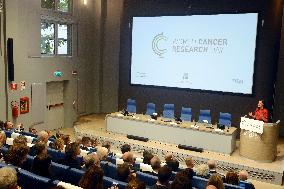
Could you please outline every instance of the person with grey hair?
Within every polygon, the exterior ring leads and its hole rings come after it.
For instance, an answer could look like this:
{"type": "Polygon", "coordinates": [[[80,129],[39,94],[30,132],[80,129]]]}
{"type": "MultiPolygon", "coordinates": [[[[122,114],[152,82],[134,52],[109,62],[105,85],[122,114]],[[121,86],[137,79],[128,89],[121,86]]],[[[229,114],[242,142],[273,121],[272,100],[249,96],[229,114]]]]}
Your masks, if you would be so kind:
{"type": "Polygon", "coordinates": [[[161,161],[158,156],[154,156],[150,161],[151,166],[153,170],[153,172],[149,173],[155,176],[159,175],[158,174],[158,172],[161,167],[161,161]]]}
{"type": "Polygon", "coordinates": [[[46,143],[48,142],[48,138],[49,136],[47,132],[45,131],[40,131],[38,134],[37,142],[38,141],[42,141],[46,143]]]}
{"type": "Polygon", "coordinates": [[[95,153],[91,153],[89,154],[85,156],[84,156],[83,160],[84,158],[84,165],[82,169],[83,170],[87,171],[92,165],[100,166],[100,161],[98,155],[95,153]]]}
{"type": "Polygon", "coordinates": [[[195,171],[197,176],[205,178],[209,178],[210,177],[209,173],[209,169],[207,165],[206,164],[202,164],[196,167],[196,171],[195,171]]]}
{"type": "Polygon", "coordinates": [[[17,182],[17,173],[15,169],[10,167],[2,167],[4,168],[0,168],[0,188],[3,189],[17,189],[21,187],[18,187],[17,182]]]}
{"type": "Polygon", "coordinates": [[[96,152],[98,156],[98,157],[100,160],[101,161],[106,161],[108,156],[108,149],[104,147],[98,147],[97,150],[97,152],[96,152]]]}
{"type": "Polygon", "coordinates": [[[213,174],[217,174],[221,177],[224,182],[225,180],[225,176],[217,172],[217,168],[216,163],[214,160],[208,160],[207,164],[209,169],[209,175],[211,176],[213,174]]]}
{"type": "Polygon", "coordinates": [[[245,170],[241,170],[239,173],[239,178],[240,182],[239,186],[241,186],[245,188],[246,188],[246,182],[248,186],[249,184],[251,189],[255,189],[254,185],[246,179],[248,179],[248,172],[245,170]]]}

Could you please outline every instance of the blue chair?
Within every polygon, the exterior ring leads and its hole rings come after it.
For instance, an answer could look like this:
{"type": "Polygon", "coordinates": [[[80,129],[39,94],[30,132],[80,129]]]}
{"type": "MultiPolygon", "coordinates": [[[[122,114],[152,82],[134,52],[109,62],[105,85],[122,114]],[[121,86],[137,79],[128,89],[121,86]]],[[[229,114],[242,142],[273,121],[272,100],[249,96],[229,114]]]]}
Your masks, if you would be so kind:
{"type": "Polygon", "coordinates": [[[127,102],[127,111],[130,113],[136,113],[136,101],[131,99],[128,99],[127,102]]]}
{"type": "Polygon", "coordinates": [[[5,131],[7,130],[4,131],[7,138],[11,138],[11,133],[12,135],[13,131],[5,131]]]}
{"type": "Polygon", "coordinates": [[[23,135],[34,137],[37,138],[37,135],[34,134],[29,132],[23,131],[20,133],[23,135]]]}
{"type": "Polygon", "coordinates": [[[163,113],[163,117],[166,118],[173,119],[174,117],[174,104],[165,104],[164,107],[163,113]]]}
{"type": "Polygon", "coordinates": [[[219,124],[220,124],[230,127],[231,125],[231,114],[229,113],[224,113],[220,112],[219,119],[219,124]]]}
{"type": "Polygon", "coordinates": [[[64,153],[54,149],[50,148],[48,148],[48,153],[51,157],[53,162],[58,162],[64,158],[65,156],[65,154],[64,153]]]}
{"type": "Polygon", "coordinates": [[[145,184],[148,186],[152,186],[155,185],[158,179],[158,178],[159,177],[155,176],[145,173],[138,171],[136,173],[137,178],[142,181],[146,183],[145,184]]]}
{"type": "Polygon", "coordinates": [[[74,185],[78,185],[80,180],[85,173],[85,171],[73,168],[71,168],[68,172],[69,178],[68,182],[74,185]]]}
{"type": "Polygon", "coordinates": [[[103,166],[104,174],[104,175],[113,179],[118,179],[117,176],[117,167],[116,165],[111,163],[108,163],[103,166]]]}
{"type": "Polygon", "coordinates": [[[236,185],[232,185],[230,184],[224,183],[225,189],[246,189],[244,187],[236,185]]]}
{"type": "Polygon", "coordinates": [[[31,170],[33,164],[34,158],[33,156],[27,155],[27,159],[23,162],[22,168],[28,171],[32,171],[31,170]]]}
{"type": "Polygon", "coordinates": [[[240,181],[239,186],[244,188],[247,189],[254,189],[254,187],[252,183],[244,181],[240,181]]]}
{"type": "Polygon", "coordinates": [[[203,123],[205,121],[203,120],[207,120],[210,125],[211,123],[211,117],[210,110],[200,110],[199,118],[198,122],[199,122],[203,123]]]}
{"type": "Polygon", "coordinates": [[[182,107],[180,119],[183,121],[191,121],[192,119],[192,112],[191,108],[188,108],[182,107]]]}
{"type": "Polygon", "coordinates": [[[192,187],[196,188],[197,189],[205,189],[208,182],[208,179],[196,176],[193,176],[192,181],[192,187]]]}
{"type": "Polygon", "coordinates": [[[147,103],[147,109],[145,114],[148,115],[153,115],[154,112],[155,114],[155,104],[153,103],[147,103]]]}
{"type": "Polygon", "coordinates": [[[1,152],[3,153],[4,157],[8,151],[8,147],[3,146],[1,149],[1,152]]]}
{"type": "Polygon", "coordinates": [[[112,184],[118,184],[116,185],[120,188],[118,189],[125,189],[127,184],[126,182],[122,182],[111,178],[106,176],[103,177],[103,182],[104,188],[110,188],[110,187],[114,185],[112,184]]]}
{"type": "Polygon", "coordinates": [[[26,170],[22,169],[21,168],[18,172],[18,182],[22,189],[37,189],[39,188],[44,189],[48,189],[52,187],[53,185],[50,179],[45,177],[40,176],[32,173],[26,170]]]}
{"type": "Polygon", "coordinates": [[[68,169],[71,167],[64,165],[53,162],[51,162],[50,170],[51,172],[51,178],[53,179],[57,179],[61,181],[68,182],[70,177],[68,174],[68,169]]]}

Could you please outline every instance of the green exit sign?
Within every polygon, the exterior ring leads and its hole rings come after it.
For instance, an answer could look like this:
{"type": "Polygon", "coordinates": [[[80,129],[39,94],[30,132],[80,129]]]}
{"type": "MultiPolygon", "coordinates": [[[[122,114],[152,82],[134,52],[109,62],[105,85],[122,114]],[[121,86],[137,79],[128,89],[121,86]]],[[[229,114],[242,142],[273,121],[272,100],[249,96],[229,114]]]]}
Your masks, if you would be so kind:
{"type": "Polygon", "coordinates": [[[62,72],[57,70],[57,71],[54,72],[54,76],[57,77],[62,77],[62,72]]]}

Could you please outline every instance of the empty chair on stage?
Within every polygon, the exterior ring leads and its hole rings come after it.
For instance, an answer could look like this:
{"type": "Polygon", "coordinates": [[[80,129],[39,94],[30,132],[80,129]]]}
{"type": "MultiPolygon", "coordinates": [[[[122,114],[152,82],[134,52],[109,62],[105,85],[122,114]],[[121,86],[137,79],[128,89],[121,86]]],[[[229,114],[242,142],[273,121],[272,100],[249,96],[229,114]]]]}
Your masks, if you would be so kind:
{"type": "Polygon", "coordinates": [[[204,123],[205,122],[209,122],[207,123],[211,124],[211,117],[210,110],[200,110],[199,118],[198,122],[204,123]]]}
{"type": "Polygon", "coordinates": [[[231,114],[229,113],[224,113],[220,112],[219,119],[219,124],[220,124],[230,127],[231,125],[231,114]]]}
{"type": "Polygon", "coordinates": [[[155,104],[153,103],[147,103],[147,109],[145,114],[148,115],[153,115],[154,112],[155,114],[155,104]]]}
{"type": "Polygon", "coordinates": [[[166,118],[173,119],[174,117],[174,104],[165,104],[164,107],[163,113],[163,117],[166,118]]]}
{"type": "Polygon", "coordinates": [[[136,100],[130,99],[128,99],[127,102],[127,111],[130,113],[136,113],[136,100]]]}
{"type": "Polygon", "coordinates": [[[191,108],[182,107],[181,112],[180,120],[181,119],[183,121],[191,121],[192,119],[192,112],[191,108]]]}

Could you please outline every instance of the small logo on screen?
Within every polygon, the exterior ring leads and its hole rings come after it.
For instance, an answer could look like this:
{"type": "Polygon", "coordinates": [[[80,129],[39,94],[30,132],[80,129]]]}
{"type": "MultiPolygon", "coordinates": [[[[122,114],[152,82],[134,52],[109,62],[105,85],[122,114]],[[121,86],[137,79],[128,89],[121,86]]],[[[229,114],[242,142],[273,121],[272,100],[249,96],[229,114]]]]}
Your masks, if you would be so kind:
{"type": "Polygon", "coordinates": [[[158,55],[159,58],[164,58],[164,55],[167,51],[167,49],[163,47],[164,42],[166,42],[168,40],[166,36],[165,37],[163,33],[159,33],[161,34],[157,34],[153,39],[152,44],[152,49],[155,54],[158,55]]]}

